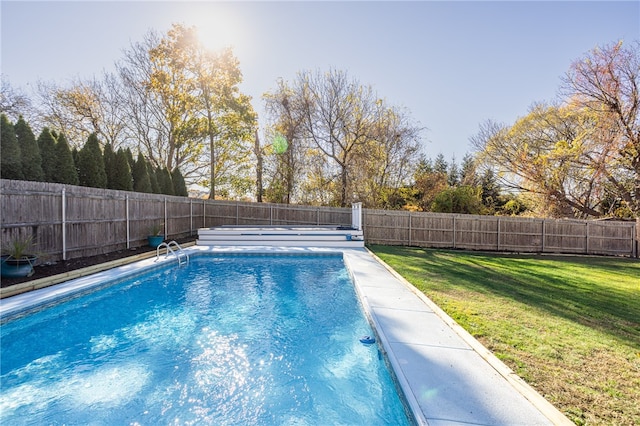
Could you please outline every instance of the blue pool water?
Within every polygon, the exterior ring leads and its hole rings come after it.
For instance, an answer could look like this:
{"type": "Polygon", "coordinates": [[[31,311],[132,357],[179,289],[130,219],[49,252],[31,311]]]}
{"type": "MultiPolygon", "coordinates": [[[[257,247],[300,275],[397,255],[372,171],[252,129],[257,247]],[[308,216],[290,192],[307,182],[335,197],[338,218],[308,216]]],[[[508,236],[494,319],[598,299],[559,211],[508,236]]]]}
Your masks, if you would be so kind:
{"type": "Polygon", "coordinates": [[[195,257],[187,268],[174,266],[155,270],[76,299],[4,323],[1,329],[2,360],[1,367],[0,424],[124,424],[139,425],[172,424],[206,424],[227,425],[410,424],[400,397],[376,345],[363,345],[358,339],[373,333],[358,303],[350,277],[341,256],[237,255],[195,257]]]}

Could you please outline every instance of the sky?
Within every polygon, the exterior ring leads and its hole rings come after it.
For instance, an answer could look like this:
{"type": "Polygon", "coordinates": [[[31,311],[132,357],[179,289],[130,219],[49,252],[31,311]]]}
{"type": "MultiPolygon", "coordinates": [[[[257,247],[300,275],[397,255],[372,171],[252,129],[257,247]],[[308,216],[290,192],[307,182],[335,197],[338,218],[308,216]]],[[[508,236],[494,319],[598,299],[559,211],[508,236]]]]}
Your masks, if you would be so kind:
{"type": "Polygon", "coordinates": [[[89,79],[115,70],[114,65],[134,43],[142,41],[150,29],[164,34],[174,22],[198,27],[202,42],[214,51],[230,46],[239,61],[244,80],[239,89],[250,97],[263,128],[265,121],[263,94],[276,88],[277,80],[293,81],[299,72],[335,69],[345,71],[362,85],[369,86],[389,104],[402,108],[425,130],[422,134],[424,153],[431,159],[442,153],[448,161],[455,157],[459,164],[465,154],[473,151],[469,141],[487,119],[511,125],[527,113],[532,103],[556,101],[562,80],[573,61],[580,59],[592,49],[622,40],[627,44],[640,39],[640,1],[409,1],[252,2],[170,1],[2,1],[0,5],[1,23],[0,71],[13,87],[28,92],[40,81],[68,84],[73,79],[89,79]]]}

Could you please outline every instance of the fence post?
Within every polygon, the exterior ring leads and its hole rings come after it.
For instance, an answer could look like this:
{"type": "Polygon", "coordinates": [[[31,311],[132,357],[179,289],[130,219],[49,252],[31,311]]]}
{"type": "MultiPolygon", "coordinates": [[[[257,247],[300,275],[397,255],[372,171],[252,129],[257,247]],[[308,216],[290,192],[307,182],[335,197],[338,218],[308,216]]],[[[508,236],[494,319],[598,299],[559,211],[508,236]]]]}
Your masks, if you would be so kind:
{"type": "Polygon", "coordinates": [[[500,226],[501,224],[500,217],[497,217],[497,250],[499,253],[500,249],[500,226]]]}
{"type": "Polygon", "coordinates": [[[190,207],[190,231],[189,235],[192,236],[193,234],[193,200],[191,199],[189,199],[190,207]]]}
{"type": "Polygon", "coordinates": [[[589,222],[585,222],[585,227],[586,225],[585,232],[585,254],[589,254],[589,222]]]}
{"type": "Polygon", "coordinates": [[[204,198],[203,199],[203,228],[206,228],[206,202],[204,198]]]}
{"type": "Polygon", "coordinates": [[[66,256],[66,188],[63,187],[62,190],[62,213],[61,211],[62,217],[62,259],[67,261],[66,256]]]}
{"type": "Polygon", "coordinates": [[[631,231],[631,250],[633,253],[633,257],[638,257],[638,244],[640,244],[640,217],[639,217],[637,218],[636,219],[636,223],[633,224],[633,228],[631,231]]]}
{"type": "Polygon", "coordinates": [[[453,232],[452,245],[455,250],[456,246],[456,217],[454,214],[453,219],[453,232]]]}
{"type": "Polygon", "coordinates": [[[542,219],[542,223],[541,244],[541,252],[543,253],[545,252],[545,248],[546,228],[546,220],[544,219],[542,219]]]}
{"type": "Polygon", "coordinates": [[[130,249],[130,221],[129,202],[129,194],[125,195],[125,215],[126,237],[126,245],[127,249],[130,249]]]}
{"type": "Polygon", "coordinates": [[[410,210],[408,213],[408,246],[411,246],[411,242],[412,224],[412,218],[410,210]]]}

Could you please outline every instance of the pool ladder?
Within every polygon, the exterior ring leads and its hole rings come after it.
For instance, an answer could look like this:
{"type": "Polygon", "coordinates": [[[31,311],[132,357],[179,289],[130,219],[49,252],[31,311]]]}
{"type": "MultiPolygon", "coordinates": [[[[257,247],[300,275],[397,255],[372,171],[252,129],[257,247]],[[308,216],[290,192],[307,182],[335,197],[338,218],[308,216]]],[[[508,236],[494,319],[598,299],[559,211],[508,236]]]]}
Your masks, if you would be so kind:
{"type": "Polygon", "coordinates": [[[160,248],[167,248],[166,255],[167,258],[170,254],[174,256],[178,259],[178,264],[180,265],[189,263],[189,256],[176,241],[172,241],[168,243],[164,242],[160,244],[157,248],[156,257],[156,261],[160,255],[160,248]],[[175,250],[172,248],[174,246],[175,250]]]}

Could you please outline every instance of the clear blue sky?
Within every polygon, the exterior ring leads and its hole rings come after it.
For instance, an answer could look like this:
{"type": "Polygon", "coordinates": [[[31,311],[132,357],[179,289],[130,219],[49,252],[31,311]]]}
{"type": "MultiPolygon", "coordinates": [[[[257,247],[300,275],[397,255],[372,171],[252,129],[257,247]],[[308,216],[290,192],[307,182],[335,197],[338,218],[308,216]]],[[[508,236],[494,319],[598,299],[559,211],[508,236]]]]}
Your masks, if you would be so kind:
{"type": "Polygon", "coordinates": [[[391,104],[407,108],[413,118],[428,129],[424,134],[425,153],[433,159],[440,152],[449,160],[454,155],[459,163],[465,153],[471,151],[468,138],[477,133],[479,124],[487,119],[509,123],[526,114],[531,103],[555,100],[561,80],[572,62],[596,46],[623,40],[629,42],[640,39],[640,1],[564,2],[477,1],[353,2],[133,2],[57,1],[31,2],[1,1],[1,71],[15,88],[28,88],[40,80],[64,83],[75,77],[88,78],[114,69],[113,64],[133,42],[140,41],[150,28],[165,33],[174,22],[198,26],[206,45],[212,48],[233,47],[244,76],[242,91],[251,96],[257,113],[263,114],[262,93],[274,89],[277,78],[292,80],[298,71],[334,68],[344,70],[365,85],[369,85],[391,104]]]}

